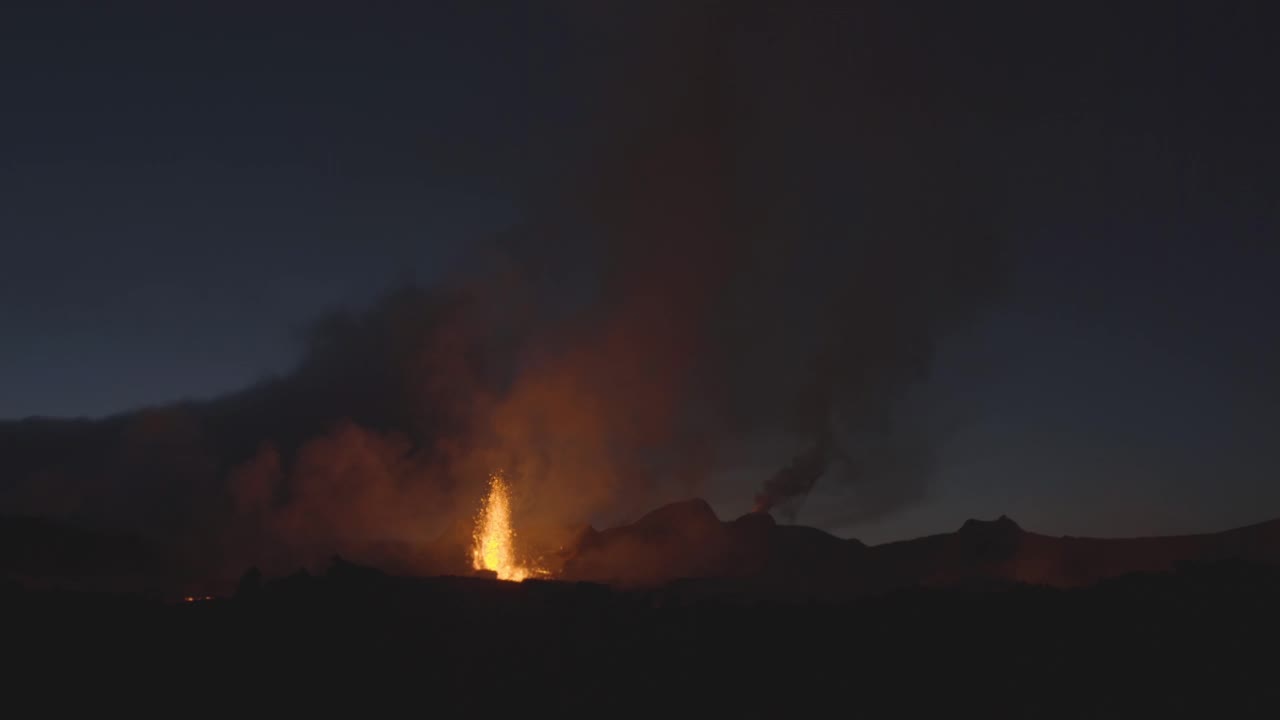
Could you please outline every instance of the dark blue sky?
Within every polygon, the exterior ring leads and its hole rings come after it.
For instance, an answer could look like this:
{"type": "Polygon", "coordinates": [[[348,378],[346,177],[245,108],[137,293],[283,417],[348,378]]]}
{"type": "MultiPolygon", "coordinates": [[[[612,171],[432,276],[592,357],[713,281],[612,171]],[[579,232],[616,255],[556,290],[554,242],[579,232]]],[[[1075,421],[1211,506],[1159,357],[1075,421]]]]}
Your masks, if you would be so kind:
{"type": "MultiPolygon", "coordinates": [[[[542,184],[553,183],[598,130],[584,119],[608,70],[619,21],[574,5],[485,9],[444,2],[379,16],[308,5],[307,10],[199,11],[160,4],[127,9],[39,4],[0,12],[0,417],[100,415],[187,397],[212,397],[290,368],[300,355],[300,330],[327,308],[363,306],[397,281],[439,282],[467,264],[493,237],[525,220],[542,184]]],[[[932,380],[967,419],[948,441],[926,501],[870,525],[841,526],[812,498],[799,517],[872,540],[950,529],[967,517],[1008,513],[1033,530],[1086,535],[1207,530],[1280,516],[1280,380],[1280,289],[1279,94],[1273,81],[1275,13],[1259,3],[1169,4],[1156,15],[1080,6],[962,10],[926,3],[874,15],[887,33],[826,39],[832,52],[857,57],[866,38],[894,64],[862,70],[882,87],[865,127],[902,128],[973,167],[1011,251],[1012,273],[1005,293],[974,326],[953,332],[942,348],[932,380]]],[[[769,58],[739,68],[744,86],[771,82],[769,58]]],[[[837,122],[810,109],[785,128],[837,122]]],[[[724,512],[742,511],[749,496],[724,499],[724,512]]],[[[840,157],[839,148],[821,147],[814,156],[840,157]]]]}
{"type": "Polygon", "coordinates": [[[365,303],[393,282],[412,276],[430,282],[469,244],[511,224],[515,186],[507,156],[528,147],[538,119],[530,115],[532,84],[521,81],[522,31],[474,14],[438,9],[403,27],[373,18],[365,26],[339,12],[181,12],[161,6],[118,10],[76,8],[61,12],[42,2],[36,11],[5,10],[1,188],[5,198],[0,316],[6,341],[0,361],[0,415],[103,415],[143,404],[221,393],[290,366],[298,350],[296,333],[325,307],[365,303]]]}

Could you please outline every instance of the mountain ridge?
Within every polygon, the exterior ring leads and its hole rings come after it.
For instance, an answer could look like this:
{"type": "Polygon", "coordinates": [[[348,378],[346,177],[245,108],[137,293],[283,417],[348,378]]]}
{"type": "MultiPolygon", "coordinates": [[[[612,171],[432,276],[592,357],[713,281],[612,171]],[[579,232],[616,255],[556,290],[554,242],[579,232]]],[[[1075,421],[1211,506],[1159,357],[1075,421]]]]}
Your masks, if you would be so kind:
{"type": "Polygon", "coordinates": [[[1172,571],[1182,564],[1239,560],[1280,566],[1280,518],[1212,533],[1128,538],[1096,538],[1048,535],[1027,531],[1005,514],[993,520],[968,519],[956,531],[868,546],[854,538],[842,539],[813,527],[779,524],[769,516],[752,513],[730,520],[720,520],[703,500],[687,500],[657,508],[631,524],[594,532],[578,547],[571,550],[564,569],[564,577],[627,586],[653,586],[691,580],[733,581],[779,587],[790,581],[800,589],[855,594],[881,592],[909,586],[958,587],[973,584],[1029,584],[1065,588],[1081,587],[1131,573],[1172,571]]]}

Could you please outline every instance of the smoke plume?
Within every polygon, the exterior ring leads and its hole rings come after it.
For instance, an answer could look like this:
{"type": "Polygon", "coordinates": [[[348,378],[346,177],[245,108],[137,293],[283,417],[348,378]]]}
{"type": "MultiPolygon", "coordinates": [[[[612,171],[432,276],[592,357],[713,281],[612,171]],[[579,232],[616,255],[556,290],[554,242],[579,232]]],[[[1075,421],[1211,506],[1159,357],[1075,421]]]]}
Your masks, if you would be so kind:
{"type": "Polygon", "coordinates": [[[441,535],[460,541],[489,473],[501,468],[512,481],[526,534],[552,547],[571,524],[632,518],[658,501],[694,493],[765,439],[789,442],[799,454],[740,478],[741,494],[764,512],[807,493],[826,478],[855,487],[856,517],[875,517],[919,498],[929,474],[933,432],[902,416],[900,400],[928,378],[938,342],[975,316],[1000,288],[1001,248],[979,159],[965,156],[965,134],[978,126],[939,127],[956,89],[944,63],[876,40],[903,35],[894,18],[801,4],[707,3],[573,16],[590,60],[581,80],[592,102],[574,131],[550,139],[565,162],[531,185],[524,222],[483,249],[465,273],[437,287],[397,289],[363,312],[337,312],[316,325],[296,371],[229,397],[117,417],[89,429],[56,429],[77,451],[42,452],[29,438],[55,429],[11,426],[6,458],[14,479],[2,490],[6,506],[161,529],[232,565],[278,552],[281,564],[324,552],[408,552],[441,535]]]}

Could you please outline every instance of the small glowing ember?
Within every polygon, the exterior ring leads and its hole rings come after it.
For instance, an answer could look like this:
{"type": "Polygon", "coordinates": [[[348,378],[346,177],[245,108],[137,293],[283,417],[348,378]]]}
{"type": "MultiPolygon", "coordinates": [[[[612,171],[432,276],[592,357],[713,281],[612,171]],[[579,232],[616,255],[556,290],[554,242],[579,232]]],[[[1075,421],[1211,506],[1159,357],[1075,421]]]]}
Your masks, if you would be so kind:
{"type": "Polygon", "coordinates": [[[512,526],[510,500],[507,484],[500,474],[490,476],[489,492],[482,504],[473,533],[472,561],[474,569],[494,571],[499,579],[520,582],[534,574],[547,574],[539,568],[522,565],[516,558],[515,545],[515,533],[512,526]]]}

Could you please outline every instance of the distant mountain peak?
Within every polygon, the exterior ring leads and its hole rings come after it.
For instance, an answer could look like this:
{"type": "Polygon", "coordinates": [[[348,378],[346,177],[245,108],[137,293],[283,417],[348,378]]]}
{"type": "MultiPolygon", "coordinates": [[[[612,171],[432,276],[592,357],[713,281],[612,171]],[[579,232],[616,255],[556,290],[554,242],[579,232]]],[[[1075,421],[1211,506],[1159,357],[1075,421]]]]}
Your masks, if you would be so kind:
{"type": "Polygon", "coordinates": [[[1001,514],[996,520],[980,520],[971,518],[965,521],[959,531],[964,534],[981,533],[991,533],[1014,534],[1023,532],[1022,528],[1013,520],[1006,515],[1001,514]]]}
{"type": "Polygon", "coordinates": [[[636,526],[666,526],[676,524],[697,523],[704,524],[720,522],[714,511],[706,501],[700,498],[693,498],[671,503],[658,508],[646,514],[636,522],[636,526]]]}
{"type": "Polygon", "coordinates": [[[776,527],[777,523],[770,513],[766,512],[750,512],[739,517],[730,523],[734,527],[744,529],[754,529],[767,530],[776,527]]]}

